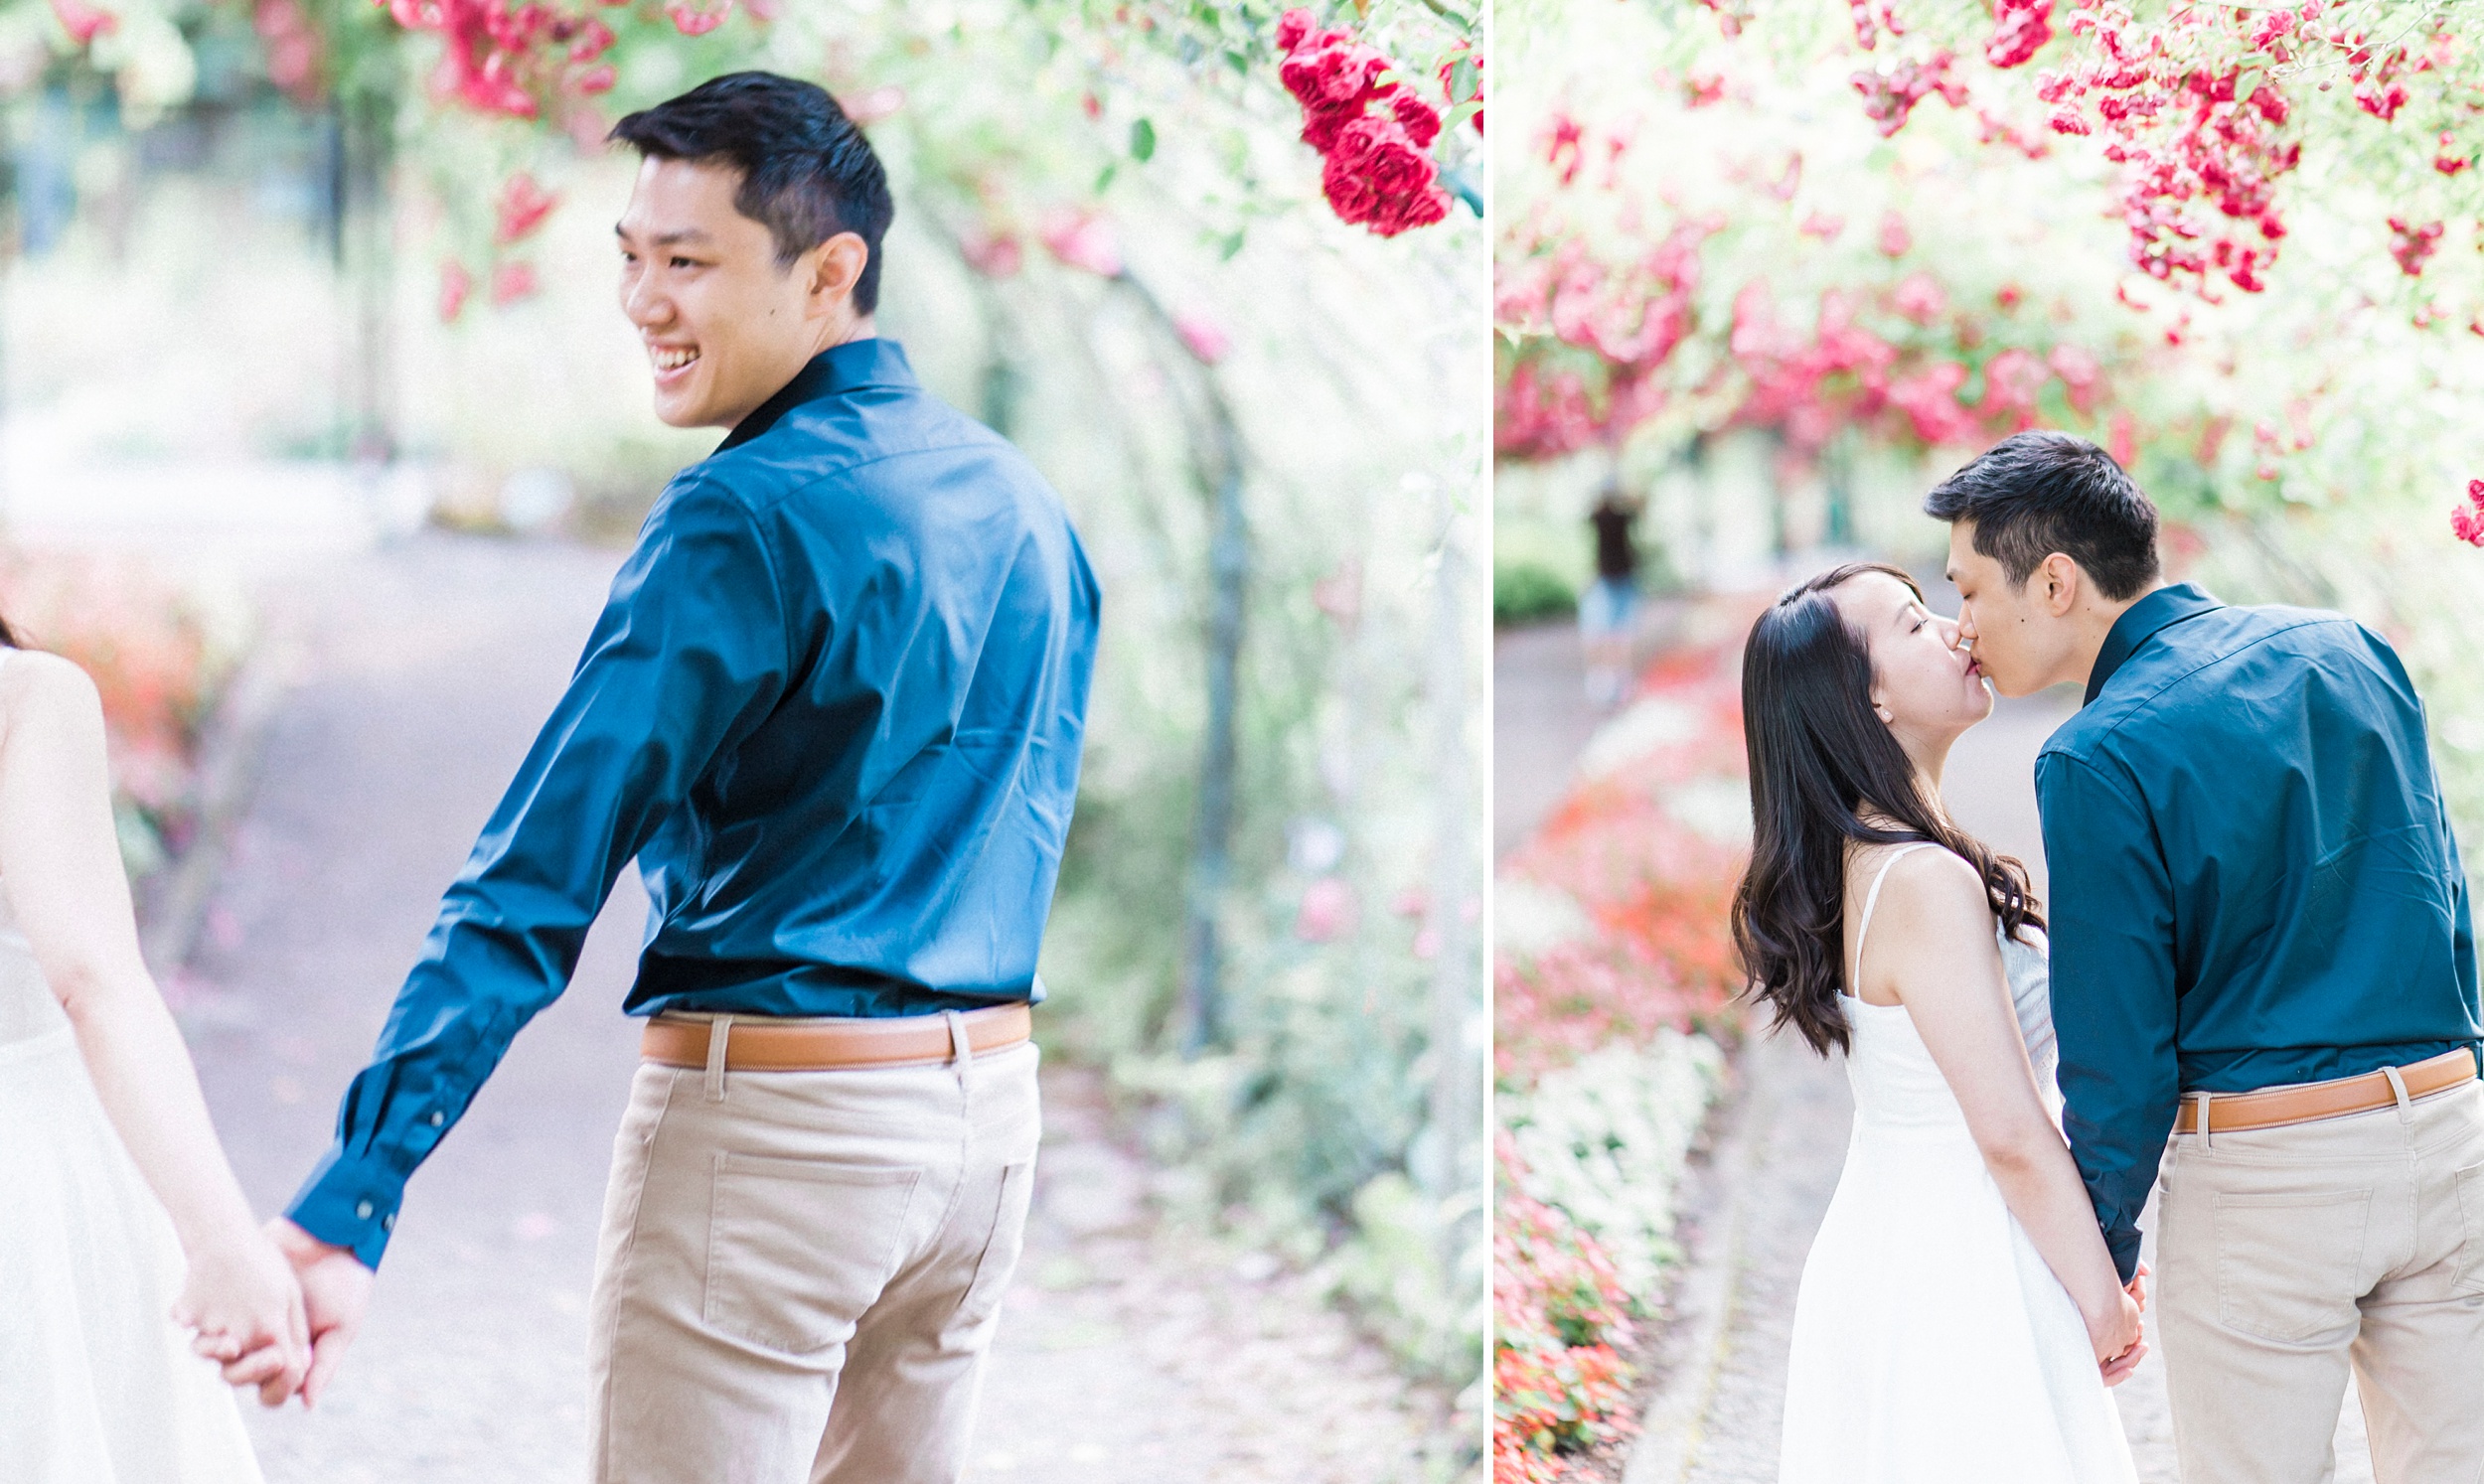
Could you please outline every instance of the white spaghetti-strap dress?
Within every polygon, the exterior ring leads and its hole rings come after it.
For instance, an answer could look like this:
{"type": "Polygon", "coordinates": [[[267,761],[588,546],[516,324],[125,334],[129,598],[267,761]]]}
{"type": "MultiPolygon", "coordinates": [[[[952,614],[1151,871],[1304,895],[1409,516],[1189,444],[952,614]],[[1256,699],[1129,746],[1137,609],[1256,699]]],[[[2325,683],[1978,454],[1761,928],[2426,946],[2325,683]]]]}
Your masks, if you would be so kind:
{"type": "MultiPolygon", "coordinates": [[[[1847,1069],[1856,1111],[1845,1166],[1803,1269],[1792,1330],[1779,1478],[1782,1484],[2127,1484],[2136,1474],[2113,1401],[2103,1385],[2077,1307],[2002,1201],[1953,1096],[1903,1006],[1878,1006],[1849,995],[1840,999],[1852,1031],[1847,1069]]],[[[2045,950],[2002,937],[2004,966],[2040,1090],[2057,1124],[2060,1112],[2045,950]]],[[[1857,965],[1887,868],[1919,845],[1894,852],[1871,884],[1857,936],[1857,965]]]]}
{"type": "Polygon", "coordinates": [[[97,1098],[68,1018],[0,900],[0,1479],[10,1484],[259,1484],[261,1478],[232,1394],[213,1364],[192,1354],[186,1334],[169,1317],[186,1269],[169,1218],[129,1157],[97,1098]]]}

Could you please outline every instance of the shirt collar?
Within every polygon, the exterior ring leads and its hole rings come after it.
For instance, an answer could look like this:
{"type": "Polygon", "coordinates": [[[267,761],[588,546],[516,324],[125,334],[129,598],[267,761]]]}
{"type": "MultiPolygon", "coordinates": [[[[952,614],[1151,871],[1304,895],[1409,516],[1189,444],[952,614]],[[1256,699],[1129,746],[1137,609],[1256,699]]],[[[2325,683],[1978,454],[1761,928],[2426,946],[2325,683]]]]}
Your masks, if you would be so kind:
{"type": "Polygon", "coordinates": [[[2093,702],[2115,671],[2149,639],[2162,630],[2224,606],[2196,583],[2183,583],[2163,587],[2137,600],[2115,621],[2099,651],[2087,685],[2083,704],[2093,702]]]}
{"type": "Polygon", "coordinates": [[[720,453],[750,441],[769,430],[786,412],[807,402],[871,386],[917,387],[918,383],[905,353],[897,342],[874,337],[842,343],[817,355],[781,389],[735,425],[716,451],[720,453]]]}

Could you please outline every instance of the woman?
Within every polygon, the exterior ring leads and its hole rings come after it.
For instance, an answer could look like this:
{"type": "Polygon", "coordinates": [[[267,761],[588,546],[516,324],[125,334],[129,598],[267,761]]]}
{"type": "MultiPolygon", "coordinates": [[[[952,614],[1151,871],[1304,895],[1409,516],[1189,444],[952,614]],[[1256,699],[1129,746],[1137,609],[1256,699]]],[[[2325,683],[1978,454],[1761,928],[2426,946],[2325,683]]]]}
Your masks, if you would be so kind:
{"type": "Polygon", "coordinates": [[[231,1360],[271,1406],[297,1387],[307,1362],[304,1315],[291,1269],[256,1226],[214,1133],[188,1053],[140,955],[109,803],[101,706],[90,678],[69,660],[25,650],[0,621],[0,1478],[15,1484],[255,1484],[260,1475],[215,1360],[231,1360]]]}
{"type": "Polygon", "coordinates": [[[1845,1049],[1856,1110],[1846,1166],[1805,1264],[1793,1324],[1780,1469],[1781,1484],[2117,1484],[2135,1473],[2108,1392],[2141,1355],[2139,1296],[2122,1288],[2061,1129],[2041,926],[2023,868],[1957,830],[1940,807],[1941,771],[1953,741],[1989,713],[1993,700],[1950,624],[1929,613],[1913,580],[1894,567],[1856,563],[1791,590],[1758,622],[1745,648],[1744,702],[1756,826],[1754,859],[1734,901],[1734,930],[1755,993],[1818,1052],[1845,1049]]]}

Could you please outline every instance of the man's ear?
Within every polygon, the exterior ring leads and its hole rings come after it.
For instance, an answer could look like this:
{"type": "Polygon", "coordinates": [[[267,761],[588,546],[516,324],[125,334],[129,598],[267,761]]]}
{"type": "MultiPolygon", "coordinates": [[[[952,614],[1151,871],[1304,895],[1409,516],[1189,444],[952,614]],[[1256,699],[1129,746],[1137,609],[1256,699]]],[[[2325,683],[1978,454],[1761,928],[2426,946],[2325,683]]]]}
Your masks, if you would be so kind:
{"type": "Polygon", "coordinates": [[[857,233],[845,231],[833,235],[806,254],[810,261],[810,296],[815,308],[824,311],[842,304],[848,304],[868,262],[869,247],[857,233]]]}
{"type": "Polygon", "coordinates": [[[2074,559],[2063,553],[2055,552],[2047,556],[2037,571],[2044,581],[2043,603],[2046,610],[2055,619],[2067,617],[2080,601],[2084,574],[2074,559]]]}

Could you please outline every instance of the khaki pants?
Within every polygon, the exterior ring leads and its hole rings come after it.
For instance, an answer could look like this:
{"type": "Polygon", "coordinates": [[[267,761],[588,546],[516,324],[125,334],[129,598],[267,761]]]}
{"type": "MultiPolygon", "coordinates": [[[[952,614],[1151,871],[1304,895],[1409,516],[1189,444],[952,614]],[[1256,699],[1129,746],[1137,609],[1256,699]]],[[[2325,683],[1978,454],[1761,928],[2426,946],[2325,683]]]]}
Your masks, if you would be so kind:
{"type": "Polygon", "coordinates": [[[1039,1133],[1036,1047],[1029,1042],[949,1065],[813,1072],[707,1072],[642,1064],[616,1143],[590,1313],[590,1480],[602,1484],[955,1484],[965,1470],[981,1366],[1021,1242],[1039,1133]]]}
{"type": "Polygon", "coordinates": [[[2236,1132],[2210,1132],[2176,1135],[2163,1170],[2153,1318],[2161,1325],[2182,1484],[2321,1484],[2333,1477],[2332,1441],[2351,1365],[2363,1401],[2378,1484],[2477,1484],[2484,1479],[2484,1084],[2472,1083],[2408,1104],[2316,1122],[2236,1132]]]}

